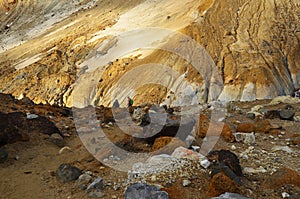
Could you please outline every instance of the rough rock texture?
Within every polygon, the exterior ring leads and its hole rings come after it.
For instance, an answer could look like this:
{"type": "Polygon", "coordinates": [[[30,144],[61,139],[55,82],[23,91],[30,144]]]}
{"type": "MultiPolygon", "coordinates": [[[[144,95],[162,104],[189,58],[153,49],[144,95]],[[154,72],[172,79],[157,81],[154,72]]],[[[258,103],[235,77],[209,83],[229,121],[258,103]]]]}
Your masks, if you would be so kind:
{"type": "MultiPolygon", "coordinates": [[[[0,63],[0,91],[22,98],[26,96],[36,102],[64,105],[85,106],[91,104],[112,105],[117,98],[122,106],[126,103],[126,97],[131,94],[136,103],[151,102],[178,105],[195,104],[217,99],[224,100],[250,100],[272,98],[276,96],[289,94],[299,86],[300,48],[300,27],[299,22],[300,4],[299,0],[265,0],[261,1],[251,0],[228,0],[220,1],[208,0],[183,2],[174,0],[157,2],[137,0],[133,1],[74,1],[68,5],[62,1],[37,1],[33,0],[19,1],[2,0],[0,14],[1,21],[0,32],[1,36],[0,63]],[[155,34],[158,38],[152,50],[145,52],[140,50],[150,42],[140,40],[142,46],[132,46],[131,38],[118,35],[128,31],[146,27],[157,27],[185,33],[188,39],[168,34],[169,38],[164,35],[155,34]],[[187,46],[191,38],[203,46],[203,65],[209,67],[198,71],[184,57],[176,56],[174,52],[165,52],[162,46],[166,45],[175,51],[187,46]],[[144,70],[148,63],[156,63],[150,66],[151,70],[144,70]],[[152,10],[146,18],[144,10],[152,10]],[[79,84],[74,88],[75,79],[79,84]],[[112,54],[118,51],[120,55],[112,54]],[[164,14],[160,12],[164,7],[164,14]],[[31,16],[36,20],[30,20],[31,16]],[[169,69],[176,73],[171,73],[169,69]]],[[[188,54],[193,58],[194,54],[188,54]]]]}

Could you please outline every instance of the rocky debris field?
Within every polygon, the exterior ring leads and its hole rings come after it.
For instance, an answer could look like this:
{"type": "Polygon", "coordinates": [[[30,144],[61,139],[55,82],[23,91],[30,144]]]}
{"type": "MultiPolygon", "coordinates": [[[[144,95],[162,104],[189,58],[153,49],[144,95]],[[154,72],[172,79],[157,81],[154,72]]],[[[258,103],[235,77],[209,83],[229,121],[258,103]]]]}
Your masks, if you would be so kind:
{"type": "Polygon", "coordinates": [[[221,107],[220,103],[212,103],[201,107],[199,119],[182,120],[186,114],[190,116],[196,113],[186,109],[159,107],[152,105],[144,105],[139,107],[123,108],[88,107],[83,109],[71,109],[46,105],[37,105],[28,99],[16,100],[12,96],[0,94],[0,115],[1,119],[0,132],[0,158],[1,198],[116,198],[241,198],[300,198],[300,163],[299,156],[300,136],[299,132],[300,122],[300,102],[297,98],[287,97],[278,97],[273,100],[255,101],[250,103],[240,102],[226,104],[224,117],[215,122],[210,118],[214,111],[221,107]],[[98,154],[86,149],[87,144],[102,145],[101,137],[94,134],[95,129],[91,130],[88,125],[75,129],[74,117],[84,116],[86,124],[92,123],[90,110],[94,110],[98,122],[97,128],[102,129],[106,136],[116,146],[127,151],[148,153],[150,157],[142,163],[132,159],[127,160],[120,154],[110,154],[110,147],[98,154]],[[205,141],[218,134],[207,133],[209,125],[214,130],[222,123],[221,135],[213,149],[205,156],[199,152],[203,151],[205,141]],[[159,133],[143,138],[137,138],[135,133],[139,133],[141,128],[151,134],[151,129],[155,128],[161,122],[155,118],[156,113],[161,118],[163,111],[167,117],[165,124],[159,133]],[[129,128],[133,134],[127,135],[119,122],[127,119],[131,119],[137,128],[129,128]],[[113,169],[115,165],[129,164],[125,161],[132,161],[131,169],[123,171],[113,169]],[[181,122],[183,127],[192,125],[193,128],[184,128],[185,136],[175,136],[181,122]],[[95,136],[88,140],[83,140],[80,133],[95,136]]]}

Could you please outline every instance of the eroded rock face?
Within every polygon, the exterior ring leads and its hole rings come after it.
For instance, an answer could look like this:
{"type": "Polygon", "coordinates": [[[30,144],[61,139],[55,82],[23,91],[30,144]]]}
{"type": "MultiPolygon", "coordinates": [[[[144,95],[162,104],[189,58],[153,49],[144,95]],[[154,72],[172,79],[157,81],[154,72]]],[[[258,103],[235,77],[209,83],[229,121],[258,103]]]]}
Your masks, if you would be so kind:
{"type": "Polygon", "coordinates": [[[22,25],[26,21],[25,14],[18,21],[12,20],[18,17],[18,13],[26,13],[25,1],[1,1],[2,5],[17,6],[12,10],[7,10],[7,14],[0,17],[5,22],[1,26],[2,49],[0,49],[0,91],[20,98],[25,96],[37,103],[46,103],[70,106],[104,105],[110,107],[117,98],[123,107],[129,94],[137,104],[148,102],[180,106],[201,103],[217,99],[226,101],[235,100],[249,101],[249,100],[273,98],[279,95],[287,95],[299,87],[300,47],[299,1],[295,0],[290,1],[280,0],[271,1],[227,0],[221,1],[205,0],[201,1],[191,0],[189,4],[181,5],[179,1],[157,2],[135,0],[137,1],[123,3],[114,0],[110,5],[110,12],[105,9],[107,2],[98,2],[97,8],[92,0],[74,4],[76,9],[65,11],[45,1],[41,4],[33,4],[33,10],[46,6],[49,10],[44,17],[38,12],[33,14],[37,20],[26,27],[22,25]],[[198,42],[212,59],[205,57],[203,64],[213,67],[200,71],[194,68],[193,64],[183,60],[184,57],[176,57],[174,52],[166,52],[160,49],[166,44],[172,49],[182,48],[189,41],[169,34],[167,41],[163,34],[154,49],[147,52],[135,51],[135,55],[124,55],[120,58],[114,58],[113,52],[119,51],[123,41],[125,50],[132,42],[118,36],[124,32],[145,27],[156,27],[179,31],[198,42]],[[150,63],[158,63],[148,71],[138,70],[140,66],[144,66],[150,63]],[[140,13],[149,9],[153,10],[149,18],[140,13]],[[99,62],[98,57],[106,57],[110,62],[99,62]],[[176,75],[169,73],[161,65],[175,71],[176,75]],[[162,15],[159,7],[164,7],[167,16],[162,15]],[[20,45],[13,49],[12,42],[20,45]],[[81,12],[85,14],[88,18],[81,17],[81,12]],[[146,81],[150,84],[142,84],[141,80],[146,81]],[[89,69],[99,67],[94,72],[89,69]],[[159,81],[162,85],[157,85],[154,81],[159,81]],[[78,16],[69,14],[77,12],[78,16]],[[25,42],[19,39],[25,37],[25,42]]]}

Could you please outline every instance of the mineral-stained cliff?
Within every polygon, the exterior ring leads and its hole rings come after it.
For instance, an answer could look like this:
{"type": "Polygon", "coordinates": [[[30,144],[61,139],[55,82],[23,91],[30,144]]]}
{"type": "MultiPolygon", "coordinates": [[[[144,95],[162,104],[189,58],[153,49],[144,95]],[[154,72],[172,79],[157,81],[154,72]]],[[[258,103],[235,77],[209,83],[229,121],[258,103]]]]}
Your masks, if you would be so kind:
{"type": "Polygon", "coordinates": [[[85,0],[69,1],[38,1],[34,0],[12,1],[2,0],[1,4],[3,8],[0,12],[0,45],[0,92],[10,93],[17,97],[27,96],[37,103],[46,103],[71,106],[84,106],[90,104],[112,105],[116,98],[125,106],[126,96],[132,96],[136,103],[150,102],[161,103],[170,103],[178,105],[191,104],[219,99],[227,101],[234,100],[255,100],[290,94],[294,89],[299,87],[300,49],[300,0],[194,0],[178,1],[174,0],[94,1],[85,0]]]}

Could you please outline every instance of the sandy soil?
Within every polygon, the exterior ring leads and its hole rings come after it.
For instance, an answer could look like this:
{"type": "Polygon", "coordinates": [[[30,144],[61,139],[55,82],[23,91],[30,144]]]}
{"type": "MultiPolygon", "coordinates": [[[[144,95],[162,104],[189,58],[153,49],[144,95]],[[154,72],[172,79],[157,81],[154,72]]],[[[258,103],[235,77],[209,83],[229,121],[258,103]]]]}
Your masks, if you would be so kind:
{"type": "MultiPolygon", "coordinates": [[[[127,173],[114,170],[104,165],[94,158],[86,149],[77,134],[74,126],[72,117],[63,117],[56,114],[55,110],[59,110],[59,108],[47,108],[54,112],[50,118],[63,133],[68,136],[64,138],[66,145],[70,147],[73,151],[66,151],[61,154],[58,153],[61,148],[51,142],[48,135],[43,135],[34,133],[30,134],[30,142],[19,142],[5,146],[9,154],[8,160],[4,163],[0,165],[0,172],[1,184],[0,188],[1,198],[17,199],[20,198],[88,198],[88,195],[82,190],[76,186],[77,182],[63,183],[57,179],[55,172],[59,165],[63,163],[69,163],[78,167],[84,171],[91,171],[95,177],[102,177],[106,185],[103,192],[106,196],[103,198],[123,198],[126,187],[127,173]],[[120,189],[114,190],[114,184],[118,184],[120,189]]],[[[273,156],[267,156],[263,155],[246,159],[240,158],[242,167],[247,167],[258,168],[262,166],[267,169],[267,173],[248,175],[246,173],[246,178],[250,181],[257,182],[251,187],[250,198],[281,198],[281,193],[285,191],[294,194],[300,193],[300,189],[296,187],[287,185],[281,189],[272,190],[262,187],[262,182],[277,169],[286,167],[300,172],[299,151],[299,146],[291,145],[289,147],[295,152],[291,154],[281,151],[275,152],[273,156]],[[274,158],[280,158],[281,162],[276,162],[274,158]]],[[[170,198],[207,198],[207,193],[209,178],[209,170],[193,170],[192,185],[188,187],[182,187],[182,181],[185,176],[177,176],[175,182],[164,188],[170,194],[170,198]]],[[[269,134],[257,134],[255,149],[271,152],[271,147],[279,145],[286,145],[287,139],[295,135],[299,135],[298,130],[300,126],[299,122],[274,119],[271,124],[277,124],[283,126],[284,135],[280,136],[275,136],[271,138],[269,134]]],[[[249,146],[242,143],[227,143],[221,138],[213,149],[231,149],[234,144],[236,148],[233,152],[238,155],[245,151],[249,146]]],[[[32,111],[33,106],[23,105],[11,103],[7,106],[7,102],[1,102],[1,112],[10,112],[21,111],[27,112],[32,111]]],[[[235,111],[230,111],[231,116],[225,120],[229,122],[242,122],[251,121],[245,114],[235,111]]],[[[125,138],[117,127],[109,127],[106,131],[113,142],[121,141],[125,138]]],[[[270,101],[257,101],[250,103],[237,103],[233,106],[238,106],[244,113],[250,110],[255,105],[268,103],[270,101]]],[[[151,149],[151,145],[136,142],[131,150],[142,149],[146,151],[151,149]]],[[[282,105],[270,106],[266,109],[273,109],[282,108],[286,105],[282,105]]],[[[150,182],[150,183],[165,185],[158,182],[150,182]]],[[[296,104],[292,107],[298,108],[300,104],[296,104]]],[[[300,111],[297,111],[296,116],[300,116],[300,111]]],[[[243,194],[249,194],[248,191],[243,194]]]]}

